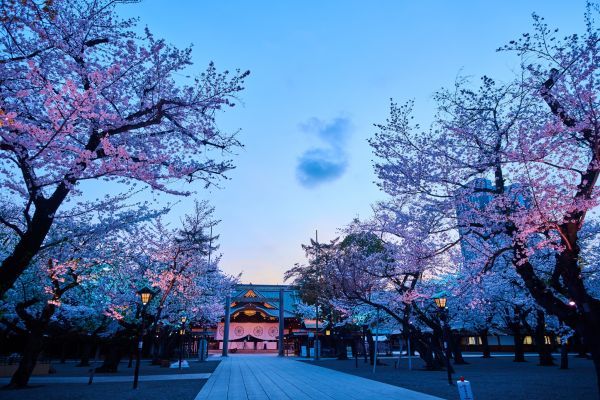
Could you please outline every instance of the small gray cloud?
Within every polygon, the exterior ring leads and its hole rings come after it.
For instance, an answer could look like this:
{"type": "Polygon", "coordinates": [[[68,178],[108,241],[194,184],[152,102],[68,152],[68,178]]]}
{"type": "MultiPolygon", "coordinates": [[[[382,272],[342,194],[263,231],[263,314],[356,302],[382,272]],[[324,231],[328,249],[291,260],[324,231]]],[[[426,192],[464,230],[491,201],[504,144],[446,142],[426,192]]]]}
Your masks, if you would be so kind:
{"type": "Polygon", "coordinates": [[[297,177],[299,182],[306,187],[314,187],[322,183],[334,180],[342,176],[346,169],[348,163],[346,155],[338,150],[332,149],[313,148],[305,152],[299,159],[297,169],[297,177]]]}
{"type": "Polygon", "coordinates": [[[307,150],[299,157],[296,174],[300,184],[308,188],[311,188],[323,183],[332,181],[337,179],[343,175],[348,165],[348,157],[345,150],[347,141],[352,129],[350,118],[338,117],[331,121],[326,122],[316,118],[312,118],[304,123],[300,124],[300,128],[307,133],[314,134],[324,142],[324,146],[314,147],[307,150]]]}

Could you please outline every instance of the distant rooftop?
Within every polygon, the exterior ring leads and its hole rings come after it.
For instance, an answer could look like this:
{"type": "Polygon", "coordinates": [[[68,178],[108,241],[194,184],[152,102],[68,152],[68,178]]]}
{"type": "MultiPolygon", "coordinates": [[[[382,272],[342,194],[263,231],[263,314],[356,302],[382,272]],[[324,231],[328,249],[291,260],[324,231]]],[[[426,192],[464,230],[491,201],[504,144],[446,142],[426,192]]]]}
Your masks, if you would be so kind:
{"type": "MultiPolygon", "coordinates": [[[[282,288],[284,291],[284,310],[286,318],[290,318],[295,317],[295,310],[296,304],[300,301],[298,289],[299,290],[298,286],[292,285],[260,284],[239,284],[234,287],[232,295],[232,299],[244,297],[253,301],[254,305],[259,307],[262,311],[271,316],[278,317],[279,301],[266,301],[266,307],[258,306],[266,299],[279,299],[279,293],[282,288]]],[[[247,307],[248,303],[235,303],[235,299],[232,308],[232,312],[242,309],[247,307]]]]}

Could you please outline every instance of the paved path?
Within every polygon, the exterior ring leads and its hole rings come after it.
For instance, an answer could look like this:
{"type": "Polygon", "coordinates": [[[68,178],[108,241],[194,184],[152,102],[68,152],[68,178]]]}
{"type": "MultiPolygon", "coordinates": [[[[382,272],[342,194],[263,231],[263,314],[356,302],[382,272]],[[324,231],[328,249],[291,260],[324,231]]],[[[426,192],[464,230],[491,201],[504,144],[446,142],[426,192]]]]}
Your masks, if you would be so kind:
{"type": "MultiPolygon", "coordinates": [[[[153,381],[193,379],[207,379],[212,375],[209,373],[194,373],[190,374],[180,374],[158,375],[139,375],[139,381],[153,381]]],[[[30,377],[29,384],[78,383],[88,383],[89,377],[82,376],[72,377],[34,377],[30,377]]],[[[132,382],[133,378],[132,376],[94,376],[93,383],[119,382],[132,382]]],[[[10,378],[0,378],[0,385],[8,384],[10,382],[10,378]]]]}
{"type": "Polygon", "coordinates": [[[233,355],[223,359],[194,400],[352,400],[380,400],[384,399],[419,400],[441,400],[440,398],[398,387],[293,360],[274,356],[233,355]]]}

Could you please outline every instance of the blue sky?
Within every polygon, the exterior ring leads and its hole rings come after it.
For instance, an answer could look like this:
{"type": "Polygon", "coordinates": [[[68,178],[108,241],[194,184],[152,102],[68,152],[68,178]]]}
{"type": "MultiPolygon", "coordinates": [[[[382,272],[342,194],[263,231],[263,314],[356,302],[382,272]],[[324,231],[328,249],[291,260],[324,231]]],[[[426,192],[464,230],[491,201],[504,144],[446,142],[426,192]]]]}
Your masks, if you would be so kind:
{"type": "MultiPolygon", "coordinates": [[[[375,133],[374,123],[385,122],[391,97],[400,102],[414,98],[417,119],[426,126],[434,110],[432,93],[439,88],[452,85],[458,75],[478,76],[485,74],[500,80],[508,80],[518,68],[518,59],[514,54],[496,53],[495,49],[531,29],[531,12],[535,11],[566,34],[583,30],[583,1],[303,1],[237,1],[145,0],[139,4],[128,4],[118,7],[122,16],[139,16],[155,35],[181,47],[193,44],[195,67],[199,73],[211,60],[221,69],[250,69],[251,73],[239,105],[220,116],[219,123],[223,129],[241,129],[239,138],[245,145],[235,158],[237,167],[220,189],[202,190],[198,184],[198,198],[210,199],[221,222],[215,232],[221,235],[222,268],[229,274],[243,273],[241,281],[256,283],[282,283],[283,272],[305,258],[300,246],[319,230],[319,241],[335,238],[337,230],[357,216],[368,218],[371,204],[384,197],[374,183],[371,151],[365,140],[375,133]]],[[[192,199],[185,199],[174,207],[170,217],[174,222],[189,209],[192,199]]]]}

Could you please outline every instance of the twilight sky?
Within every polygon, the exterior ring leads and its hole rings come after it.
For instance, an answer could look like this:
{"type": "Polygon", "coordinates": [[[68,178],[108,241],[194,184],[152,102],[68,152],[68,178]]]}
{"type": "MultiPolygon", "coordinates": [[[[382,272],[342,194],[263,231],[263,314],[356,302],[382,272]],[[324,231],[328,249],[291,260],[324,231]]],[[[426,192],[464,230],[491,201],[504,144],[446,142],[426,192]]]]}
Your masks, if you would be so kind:
{"type": "MultiPolygon", "coordinates": [[[[371,163],[372,155],[366,140],[375,133],[374,123],[385,122],[391,98],[399,102],[414,98],[417,119],[426,126],[433,112],[432,92],[441,87],[452,85],[458,75],[478,77],[485,74],[499,80],[508,80],[517,69],[519,60],[514,54],[496,53],[495,49],[531,29],[531,14],[534,10],[565,35],[583,30],[584,1],[441,1],[241,1],[145,0],[139,4],[123,4],[118,10],[122,16],[140,16],[140,26],[147,25],[154,34],[179,47],[194,45],[195,71],[200,72],[212,59],[219,69],[250,69],[251,73],[240,103],[219,117],[222,129],[241,129],[239,138],[245,145],[234,159],[237,167],[219,189],[204,190],[197,184],[197,198],[208,199],[216,208],[216,217],[222,220],[215,232],[220,234],[223,271],[232,274],[243,273],[242,281],[248,283],[282,283],[283,272],[304,259],[301,247],[318,229],[320,242],[336,237],[336,231],[357,216],[368,218],[372,202],[385,198],[376,186],[371,163]]],[[[169,217],[175,224],[189,208],[194,199],[185,198],[175,206],[169,217]]]]}

